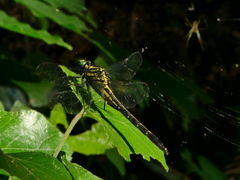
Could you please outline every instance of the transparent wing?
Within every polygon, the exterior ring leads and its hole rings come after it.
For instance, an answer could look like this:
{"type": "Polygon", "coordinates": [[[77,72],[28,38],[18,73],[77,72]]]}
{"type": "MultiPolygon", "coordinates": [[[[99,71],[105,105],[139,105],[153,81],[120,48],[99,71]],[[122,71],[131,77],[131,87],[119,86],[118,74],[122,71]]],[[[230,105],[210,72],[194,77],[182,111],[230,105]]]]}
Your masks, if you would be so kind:
{"type": "Polygon", "coordinates": [[[116,63],[110,66],[108,70],[107,71],[110,77],[115,79],[124,80],[129,80],[134,76],[141,65],[142,63],[142,57],[140,52],[135,52],[127,58],[122,61],[116,63]]]}
{"type": "MultiPolygon", "coordinates": [[[[76,114],[81,110],[82,106],[81,104],[74,93],[70,90],[66,91],[59,92],[52,96],[50,100],[48,105],[50,109],[53,109],[59,111],[63,111],[63,108],[66,113],[72,114],[76,114]],[[56,105],[61,104],[61,107],[56,105]]],[[[71,79],[73,83],[76,78],[74,77],[68,77],[57,64],[46,62],[48,63],[43,63],[38,66],[36,70],[37,74],[42,78],[48,80],[53,83],[59,86],[65,87],[69,87],[69,80],[71,79]]],[[[76,72],[76,71],[79,72],[79,67],[70,67],[69,69],[76,72]]],[[[78,91],[82,91],[82,86],[78,84],[75,85],[79,86],[78,91]]]]}
{"type": "Polygon", "coordinates": [[[121,103],[127,108],[132,108],[134,107],[147,97],[148,97],[149,92],[149,88],[147,84],[143,82],[132,82],[128,83],[121,81],[111,81],[111,85],[110,86],[114,94],[121,103]]]}
{"type": "MultiPolygon", "coordinates": [[[[44,79],[48,80],[59,86],[61,86],[65,87],[69,86],[69,77],[67,77],[67,76],[58,65],[59,64],[50,63],[46,62],[41,64],[36,68],[37,75],[44,79]]],[[[80,74],[81,70],[80,67],[68,67],[70,70],[79,74],[80,74]]]]}
{"type": "Polygon", "coordinates": [[[63,91],[55,94],[51,99],[48,105],[50,109],[53,109],[61,112],[63,107],[66,113],[73,114],[77,114],[82,108],[82,106],[80,102],[75,95],[71,90],[67,91],[63,91]],[[61,106],[56,106],[57,104],[61,104],[61,106]]]}
{"type": "Polygon", "coordinates": [[[66,75],[58,65],[53,63],[47,63],[47,62],[39,65],[36,70],[38,76],[39,76],[44,79],[48,80],[59,86],[67,86],[69,81],[67,76],[66,75]]]}

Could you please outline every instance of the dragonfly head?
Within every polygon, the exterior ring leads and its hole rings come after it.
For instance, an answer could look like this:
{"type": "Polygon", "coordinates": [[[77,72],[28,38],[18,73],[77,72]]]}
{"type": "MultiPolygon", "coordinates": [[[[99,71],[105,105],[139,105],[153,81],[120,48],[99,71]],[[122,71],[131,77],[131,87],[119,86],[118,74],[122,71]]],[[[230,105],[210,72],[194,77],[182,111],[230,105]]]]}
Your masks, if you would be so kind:
{"type": "Polygon", "coordinates": [[[86,65],[90,65],[92,63],[89,61],[83,60],[79,60],[79,66],[81,67],[85,67],[86,65]]]}

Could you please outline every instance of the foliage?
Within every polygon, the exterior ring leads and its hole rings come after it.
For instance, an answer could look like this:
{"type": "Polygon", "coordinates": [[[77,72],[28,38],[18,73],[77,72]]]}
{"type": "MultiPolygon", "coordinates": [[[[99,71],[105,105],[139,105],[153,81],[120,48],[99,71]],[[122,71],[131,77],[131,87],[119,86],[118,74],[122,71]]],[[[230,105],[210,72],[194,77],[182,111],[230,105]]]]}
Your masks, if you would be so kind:
{"type": "MultiPolygon", "coordinates": [[[[206,38],[206,33],[199,27],[202,39],[209,44],[204,44],[206,51],[202,51],[197,39],[194,40],[194,32],[189,42],[189,50],[185,46],[186,40],[184,38],[189,30],[185,27],[183,14],[191,12],[184,7],[175,6],[174,10],[170,8],[168,3],[162,2],[153,3],[151,12],[146,13],[136,12],[139,8],[143,11],[148,8],[141,8],[142,2],[129,2],[121,1],[125,13],[119,14],[118,6],[109,4],[110,9],[105,9],[96,2],[92,9],[88,9],[83,0],[17,0],[11,1],[3,0],[0,4],[0,31],[2,35],[0,47],[0,173],[0,179],[54,179],[100,179],[99,177],[109,179],[180,179],[184,178],[203,179],[226,179],[222,170],[231,156],[229,144],[221,143],[208,143],[207,149],[202,145],[205,137],[209,137],[209,133],[202,132],[200,127],[207,127],[203,122],[206,118],[212,120],[214,125],[223,118],[225,124],[229,118],[232,124],[240,122],[233,119],[239,112],[227,113],[217,109],[214,105],[223,99],[223,95],[217,98],[208,92],[210,86],[202,86],[202,79],[196,76],[199,70],[204,75],[210,68],[212,64],[217,64],[227,58],[230,62],[237,61],[231,52],[238,49],[228,46],[232,51],[226,51],[225,43],[233,42],[236,46],[240,43],[232,38],[237,36],[235,31],[223,37],[224,32],[229,29],[229,25],[222,23],[220,28],[209,20],[210,24],[206,29],[210,37],[206,38]],[[114,61],[122,60],[131,54],[131,47],[135,51],[141,49],[148,52],[144,54],[146,58],[142,67],[137,74],[136,79],[147,82],[151,90],[150,98],[156,100],[156,105],[148,99],[137,108],[132,110],[148,127],[154,123],[153,130],[169,149],[170,153],[167,164],[163,153],[141,133],[119,112],[106,104],[107,111],[103,110],[104,103],[101,97],[91,89],[94,101],[93,105],[88,108],[88,100],[83,99],[88,90],[77,91],[75,86],[70,86],[72,92],[86,110],[82,117],[65,143],[57,159],[52,156],[62,137],[62,133],[69,127],[69,122],[73,117],[62,111],[62,106],[56,106],[54,110],[50,110],[47,106],[50,97],[60,91],[64,96],[65,87],[56,88],[52,83],[40,79],[35,73],[36,68],[41,62],[49,61],[66,65],[71,64],[71,60],[86,58],[105,68],[114,61]],[[209,154],[221,155],[217,163],[213,157],[209,158],[209,154]],[[222,46],[217,47],[220,38],[225,42],[222,46]],[[170,50],[172,59],[165,56],[170,50]],[[94,11],[102,16],[91,16],[94,11]],[[201,63],[203,70],[196,69],[201,63]],[[124,34],[118,37],[118,31],[124,34]],[[184,65],[191,65],[188,70],[184,65]],[[115,12],[109,16],[108,11],[115,12]],[[219,62],[215,62],[216,58],[220,58],[219,62]],[[129,164],[135,167],[133,171],[129,164]],[[151,24],[154,20],[158,24],[151,24]],[[172,166],[168,173],[168,166],[172,166]],[[200,131],[201,138],[197,137],[200,131]],[[156,20],[157,16],[162,21],[156,20]],[[132,14],[127,13],[132,10],[132,14]]],[[[64,66],[60,66],[68,76],[77,76],[64,66]]],[[[225,137],[223,132],[211,131],[219,136],[225,137]]],[[[217,79],[217,73],[213,73],[208,76],[217,79]]],[[[188,17],[191,23],[199,19],[188,17]]],[[[199,26],[203,26],[207,22],[202,20],[199,26]]],[[[93,1],[85,1],[89,6],[93,1]]],[[[234,137],[240,137],[237,132],[234,137]]],[[[240,107],[236,102],[235,106],[240,107]]],[[[233,77],[233,72],[229,77],[233,77]]]]}
{"type": "MultiPolygon", "coordinates": [[[[67,127],[66,115],[62,112],[57,113],[52,111],[49,121],[38,112],[31,110],[20,110],[26,107],[18,103],[12,107],[10,112],[1,111],[0,128],[1,126],[1,138],[5,140],[1,142],[1,168],[8,172],[8,175],[15,176],[21,179],[45,179],[43,178],[53,179],[57,177],[64,179],[80,179],[78,178],[98,179],[78,165],[71,164],[69,161],[72,153],[67,144],[65,144],[62,150],[67,155],[59,155],[59,161],[50,156],[54,151],[61,136],[59,131],[48,122],[52,122],[54,126],[62,124],[67,127]],[[45,166],[46,162],[50,166],[45,166]]],[[[142,154],[144,158],[149,161],[151,157],[163,163],[163,166],[167,169],[163,153],[125,118],[121,113],[108,106],[107,108],[113,115],[110,114],[104,110],[90,108],[83,117],[90,117],[100,122],[92,126],[91,130],[85,132],[79,135],[70,136],[67,142],[75,152],[79,152],[86,155],[95,154],[104,154],[105,151],[115,146],[120,154],[126,161],[130,161],[130,154],[142,154]]],[[[92,31],[86,27],[86,22],[94,26],[94,22],[90,17],[82,19],[84,16],[80,12],[85,10],[83,2],[79,1],[66,2],[50,1],[43,2],[41,1],[35,1],[16,0],[16,3],[20,3],[29,9],[35,17],[50,19],[62,27],[70,30],[83,36],[97,46],[110,57],[113,58],[109,52],[102,47],[102,45],[90,38],[85,32],[92,31]],[[79,12],[74,15],[68,15],[57,8],[66,8],[70,13],[79,12]]],[[[55,44],[71,50],[72,46],[65,42],[60,36],[52,35],[44,28],[39,30],[32,28],[29,24],[21,22],[13,17],[8,15],[4,11],[0,11],[1,18],[0,25],[1,27],[24,35],[42,40],[50,45],[55,44]]],[[[50,84],[44,81],[39,82],[22,79],[18,80],[14,79],[10,82],[20,87],[25,91],[30,99],[30,104],[35,107],[40,107],[47,102],[47,98],[42,98],[49,90],[50,84]]],[[[113,156],[108,156],[123,175],[124,172],[123,166],[114,160],[118,156],[115,152],[113,156]]],[[[103,103],[100,97],[95,93],[93,97],[100,99],[94,101],[99,108],[103,103]]],[[[3,55],[1,61],[5,61],[8,64],[9,57],[3,55]]],[[[72,89],[77,97],[81,98],[73,85],[72,89]]]]}

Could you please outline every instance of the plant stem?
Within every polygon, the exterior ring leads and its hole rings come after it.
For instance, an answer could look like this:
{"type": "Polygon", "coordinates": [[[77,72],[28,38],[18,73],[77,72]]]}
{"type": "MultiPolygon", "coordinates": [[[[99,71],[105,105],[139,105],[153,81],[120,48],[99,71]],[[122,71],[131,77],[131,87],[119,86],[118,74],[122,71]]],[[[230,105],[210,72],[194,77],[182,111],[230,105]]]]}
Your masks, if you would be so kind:
{"type": "Polygon", "coordinates": [[[82,110],[74,117],[66,131],[63,136],[53,155],[53,157],[55,157],[56,158],[61,150],[65,142],[72,130],[76,124],[81,118],[85,109],[83,107],[82,110]]]}

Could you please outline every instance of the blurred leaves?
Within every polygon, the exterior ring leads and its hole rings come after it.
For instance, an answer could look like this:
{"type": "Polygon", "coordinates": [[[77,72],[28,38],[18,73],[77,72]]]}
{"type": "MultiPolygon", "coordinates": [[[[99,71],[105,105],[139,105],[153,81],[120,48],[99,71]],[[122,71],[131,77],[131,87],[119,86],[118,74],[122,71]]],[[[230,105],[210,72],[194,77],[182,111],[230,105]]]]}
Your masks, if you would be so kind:
{"type": "Polygon", "coordinates": [[[190,164],[185,164],[185,166],[191,167],[188,169],[188,173],[189,175],[192,173],[197,173],[198,176],[201,177],[202,180],[216,179],[221,180],[225,180],[228,178],[224,177],[224,176],[223,172],[212,162],[205,157],[200,155],[195,158],[189,151],[185,149],[181,154],[181,155],[186,162],[190,164]],[[197,159],[196,163],[195,160],[195,159],[197,159]]]}
{"type": "Polygon", "coordinates": [[[16,32],[31,37],[40,39],[44,41],[48,44],[56,44],[60,46],[62,46],[70,50],[73,48],[68,44],[64,42],[60,36],[53,36],[50,34],[45,30],[36,30],[32,28],[29,24],[22,23],[20,22],[16,19],[12,17],[7,15],[6,13],[0,10],[0,27],[16,32]]]}
{"type": "Polygon", "coordinates": [[[82,21],[77,17],[73,15],[68,15],[63,12],[62,12],[55,8],[57,7],[53,7],[47,4],[37,0],[27,1],[29,0],[15,0],[15,1],[24,5],[30,9],[34,16],[41,18],[45,17],[50,19],[55,22],[61,26],[71,30],[75,32],[78,32],[88,30],[86,27],[85,23],[82,21]]]}
{"type": "MultiPolygon", "coordinates": [[[[239,136],[236,136],[239,128],[239,111],[226,111],[224,107],[213,111],[215,103],[235,109],[239,109],[239,90],[237,86],[239,78],[239,10],[233,2],[198,1],[190,4],[186,3],[157,1],[146,3],[142,1],[133,1],[114,4],[103,1],[86,1],[87,7],[83,0],[37,0],[18,0],[14,1],[2,0],[0,4],[0,28],[2,35],[0,49],[0,136],[1,160],[9,164],[0,164],[0,179],[19,179],[13,175],[27,179],[22,175],[34,174],[33,168],[38,173],[43,166],[39,157],[48,164],[43,174],[51,176],[56,174],[50,173],[53,164],[58,168],[66,179],[70,176],[74,178],[94,179],[87,170],[66,160],[66,156],[61,154],[57,160],[50,156],[61,137],[61,133],[55,126],[65,130],[68,126],[68,121],[71,116],[55,110],[49,112],[47,106],[50,95],[57,93],[58,88],[51,89],[53,85],[36,77],[34,73],[37,65],[45,61],[67,64],[72,60],[80,58],[94,60],[101,67],[106,67],[114,61],[119,61],[131,54],[131,50],[142,50],[145,58],[143,65],[136,78],[148,83],[155,102],[148,101],[149,108],[144,107],[143,112],[140,116],[138,107],[131,110],[142,121],[165,142],[170,151],[169,162],[170,170],[167,174],[159,162],[156,167],[151,166],[155,161],[145,162],[146,167],[142,167],[143,163],[139,163],[133,154],[142,154],[146,160],[153,158],[166,165],[163,154],[157,149],[134,127],[117,111],[108,106],[106,111],[102,111],[103,101],[93,92],[96,104],[84,115],[98,121],[93,123],[87,118],[83,118],[73,135],[69,137],[68,144],[73,151],[83,153],[73,162],[79,162],[103,176],[113,174],[114,179],[119,178],[124,175],[129,179],[137,178],[148,179],[171,179],[190,178],[196,175],[198,179],[224,179],[223,168],[234,154],[232,145],[223,141],[219,143],[209,138],[209,134],[202,132],[204,121],[212,121],[216,131],[211,131],[226,140],[239,143],[239,136]],[[186,41],[184,37],[190,29],[183,24],[187,16],[191,21],[200,20],[206,25],[201,33],[206,44],[206,51],[202,51],[196,36],[192,36],[189,48],[185,47],[186,41]],[[132,160],[131,164],[139,171],[133,172],[125,160],[132,160]],[[43,113],[49,120],[30,109],[34,109],[43,113]],[[224,127],[226,131],[219,131],[218,126],[224,127]],[[188,153],[182,151],[183,147],[187,148],[188,153]],[[181,65],[189,67],[181,69],[181,65]],[[33,38],[39,39],[44,41],[34,40],[33,38]],[[89,41],[88,44],[82,37],[89,41]],[[229,139],[228,134],[233,135],[229,139]],[[20,173],[17,168],[22,169],[20,173]],[[48,46],[52,44],[58,46],[48,46]],[[231,126],[226,125],[231,122],[231,126]],[[27,168],[31,171],[26,172],[27,168]]],[[[67,152],[67,160],[71,155],[71,151],[68,147],[62,151],[67,152]]],[[[234,172],[228,169],[236,178],[238,171],[234,172]]],[[[235,163],[233,167],[237,170],[239,166],[235,163]]],[[[74,97],[81,95],[77,93],[74,97]]]]}

